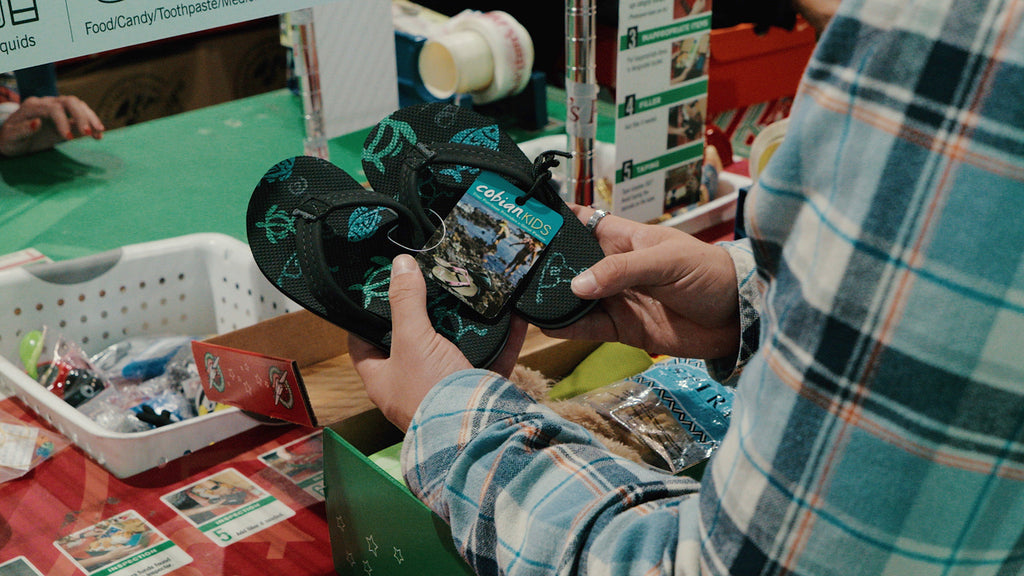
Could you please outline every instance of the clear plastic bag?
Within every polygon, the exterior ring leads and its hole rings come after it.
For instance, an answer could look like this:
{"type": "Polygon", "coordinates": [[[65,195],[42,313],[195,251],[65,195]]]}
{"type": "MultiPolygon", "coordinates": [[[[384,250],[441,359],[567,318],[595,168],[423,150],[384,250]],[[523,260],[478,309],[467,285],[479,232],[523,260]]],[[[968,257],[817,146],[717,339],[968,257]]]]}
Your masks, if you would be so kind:
{"type": "Polygon", "coordinates": [[[66,448],[69,444],[68,440],[58,433],[23,422],[4,412],[0,412],[0,483],[20,478],[40,464],[66,448]]]}
{"type": "MultiPolygon", "coordinates": [[[[125,378],[116,374],[116,365],[127,366],[137,361],[125,355],[110,354],[97,362],[101,365],[108,360],[114,360],[114,364],[109,363],[102,372],[119,382],[77,409],[106,429],[117,432],[138,432],[188,419],[197,416],[195,395],[200,388],[199,376],[192,358],[190,346],[175,345],[173,355],[159,359],[160,372],[156,375],[141,381],[125,378]]],[[[117,344],[101,354],[117,349],[117,344]]],[[[165,351],[172,348],[164,347],[165,351]]]]}
{"type": "Polygon", "coordinates": [[[617,440],[636,450],[644,462],[661,469],[677,474],[708,459],[720,443],[728,428],[734,394],[732,389],[721,385],[709,376],[702,360],[672,358],[655,364],[640,374],[582,394],[566,401],[580,404],[593,411],[609,422],[617,433],[617,440]]]}
{"type": "Polygon", "coordinates": [[[165,374],[168,365],[183,349],[189,348],[193,337],[173,335],[161,335],[159,336],[142,336],[129,338],[110,346],[89,358],[90,363],[104,380],[117,384],[127,381],[132,382],[141,382],[165,374]]]}
{"type": "Polygon", "coordinates": [[[76,407],[99,395],[107,386],[105,380],[99,376],[82,349],[75,343],[60,336],[55,343],[50,361],[42,365],[38,380],[43,386],[72,406],[76,407]]]}

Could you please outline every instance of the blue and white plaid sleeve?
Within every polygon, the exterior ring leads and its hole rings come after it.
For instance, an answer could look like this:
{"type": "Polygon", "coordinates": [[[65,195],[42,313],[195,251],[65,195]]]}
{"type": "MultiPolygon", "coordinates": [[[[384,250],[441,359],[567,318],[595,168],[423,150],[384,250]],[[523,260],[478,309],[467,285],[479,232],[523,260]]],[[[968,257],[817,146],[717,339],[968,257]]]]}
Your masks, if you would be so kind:
{"type": "Polygon", "coordinates": [[[762,293],[756,351],[724,370],[740,368],[730,429],[698,485],[614,458],[587,433],[534,403],[501,378],[483,371],[465,371],[440,384],[424,401],[407,436],[403,461],[411,489],[451,524],[458,547],[480,574],[676,574],[995,576],[1024,574],[1024,225],[1024,4],[1018,0],[844,0],[811,59],[793,108],[787,135],[748,198],[746,229],[762,293]]]}
{"type": "Polygon", "coordinates": [[[700,540],[704,565],[711,574],[862,574],[927,575],[1024,574],[1024,228],[1018,221],[1024,205],[1024,6],[1019,2],[964,0],[912,2],[901,0],[844,0],[808,65],[783,142],[748,199],[746,227],[760,274],[767,286],[760,315],[761,343],[740,376],[730,431],[703,478],[700,540]]]}
{"type": "MultiPolygon", "coordinates": [[[[406,481],[412,492],[451,524],[456,547],[478,574],[631,574],[672,573],[678,544],[680,515],[696,517],[696,481],[669,475],[609,454],[587,430],[563,420],[499,376],[483,370],[467,370],[454,375],[434,388],[425,398],[407,434],[402,456],[406,481]]],[[[695,569],[696,556],[688,559],[695,569]]]]}

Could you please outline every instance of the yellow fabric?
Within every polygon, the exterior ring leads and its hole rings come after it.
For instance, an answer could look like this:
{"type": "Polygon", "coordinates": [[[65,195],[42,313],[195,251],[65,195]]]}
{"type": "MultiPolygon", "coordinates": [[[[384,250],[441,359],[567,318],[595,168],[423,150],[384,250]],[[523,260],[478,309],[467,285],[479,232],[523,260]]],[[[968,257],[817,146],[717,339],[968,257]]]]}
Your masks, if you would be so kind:
{"type": "Polygon", "coordinates": [[[400,455],[402,447],[402,443],[398,443],[382,450],[369,456],[367,458],[381,468],[392,477],[400,482],[404,482],[400,460],[400,455]]]}
{"type": "Polygon", "coordinates": [[[589,355],[567,376],[550,389],[549,397],[556,400],[568,398],[640,373],[654,363],[648,353],[640,349],[619,343],[603,343],[589,355]]]}

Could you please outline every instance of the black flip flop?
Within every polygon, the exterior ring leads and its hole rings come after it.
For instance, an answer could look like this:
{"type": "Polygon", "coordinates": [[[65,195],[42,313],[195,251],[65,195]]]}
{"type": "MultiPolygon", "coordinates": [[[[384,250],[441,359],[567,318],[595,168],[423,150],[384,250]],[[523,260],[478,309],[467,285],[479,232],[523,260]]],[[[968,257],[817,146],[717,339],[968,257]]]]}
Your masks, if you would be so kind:
{"type": "MultiPolygon", "coordinates": [[[[314,313],[385,350],[391,347],[391,321],[388,291],[392,259],[410,246],[421,246],[426,237],[414,214],[408,207],[389,196],[365,189],[345,171],[319,158],[300,156],[279,162],[265,174],[254,191],[247,210],[247,235],[251,251],[262,273],[289,298],[314,313]]],[[[493,361],[504,346],[509,330],[509,316],[505,316],[486,323],[461,315],[459,301],[438,286],[427,282],[428,310],[434,329],[456,344],[474,366],[485,367],[493,361]]]]}
{"type": "Polygon", "coordinates": [[[433,231],[439,219],[445,218],[474,182],[480,171],[489,171],[499,175],[562,216],[563,224],[523,281],[514,297],[514,310],[531,323],[543,328],[561,328],[577,320],[594,306],[595,301],[579,300],[568,287],[572,278],[601,259],[604,255],[596,239],[564,203],[550,183],[550,168],[559,163],[553,153],[542,154],[532,163],[512,139],[491,119],[470,110],[445,103],[433,103],[406,107],[396,111],[376,125],[365,140],[362,159],[363,167],[371,186],[407,206],[424,230],[433,231]]]}

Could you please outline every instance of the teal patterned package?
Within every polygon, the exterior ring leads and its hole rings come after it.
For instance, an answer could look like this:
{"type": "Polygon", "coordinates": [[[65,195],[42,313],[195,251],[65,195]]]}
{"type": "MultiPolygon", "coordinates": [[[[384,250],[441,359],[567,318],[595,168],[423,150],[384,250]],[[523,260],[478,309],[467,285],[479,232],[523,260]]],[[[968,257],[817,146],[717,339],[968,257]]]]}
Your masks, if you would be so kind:
{"type": "Polygon", "coordinates": [[[645,463],[676,474],[708,459],[720,443],[728,429],[734,394],[733,389],[722,385],[710,377],[702,360],[673,358],[655,364],[639,374],[578,396],[573,400],[595,410],[619,431],[619,439],[636,450],[645,463]]]}

